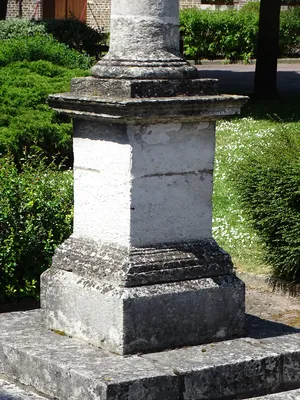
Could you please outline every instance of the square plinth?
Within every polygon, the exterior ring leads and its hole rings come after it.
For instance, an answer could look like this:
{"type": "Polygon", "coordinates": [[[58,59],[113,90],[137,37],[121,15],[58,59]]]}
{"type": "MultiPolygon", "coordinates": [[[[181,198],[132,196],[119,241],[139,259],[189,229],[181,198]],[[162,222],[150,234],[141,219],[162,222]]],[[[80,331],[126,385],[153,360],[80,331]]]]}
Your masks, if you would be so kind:
{"type": "Polygon", "coordinates": [[[243,335],[245,320],[244,283],[233,275],[228,275],[217,277],[136,287],[115,286],[92,279],[87,279],[70,272],[52,268],[42,274],[42,285],[41,302],[47,327],[84,340],[92,344],[119,354],[128,354],[152,352],[183,346],[194,345],[214,341],[223,340],[243,335]]]}

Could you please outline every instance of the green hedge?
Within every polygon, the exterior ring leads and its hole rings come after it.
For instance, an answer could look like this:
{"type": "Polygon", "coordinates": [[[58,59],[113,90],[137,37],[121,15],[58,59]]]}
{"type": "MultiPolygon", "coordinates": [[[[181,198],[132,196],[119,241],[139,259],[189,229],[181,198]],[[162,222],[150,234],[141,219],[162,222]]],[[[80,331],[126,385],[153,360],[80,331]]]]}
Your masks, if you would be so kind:
{"type": "Polygon", "coordinates": [[[82,53],[87,54],[92,57],[98,57],[100,49],[107,43],[107,35],[92,28],[76,19],[61,19],[38,21],[31,21],[27,19],[13,19],[11,20],[0,21],[0,40],[9,39],[22,39],[39,36],[54,38],[59,42],[65,44],[70,48],[82,53]]]}
{"type": "MultiPolygon", "coordinates": [[[[252,2],[237,10],[214,11],[195,9],[185,9],[180,12],[180,28],[184,43],[184,52],[187,57],[195,60],[204,59],[226,59],[231,62],[242,60],[246,62],[256,57],[259,14],[259,3],[252,2]]],[[[294,57],[298,55],[300,51],[300,8],[296,8],[287,10],[281,12],[280,45],[280,52],[279,57],[294,57]]]]}
{"type": "Polygon", "coordinates": [[[216,11],[211,11],[196,9],[186,9],[181,11],[180,16],[181,31],[184,41],[184,52],[187,57],[195,59],[227,59],[231,61],[240,60],[247,60],[253,57],[255,50],[255,42],[257,33],[258,21],[258,14],[252,13],[241,13],[236,10],[216,11]]]}
{"type": "Polygon", "coordinates": [[[266,260],[272,267],[275,275],[296,282],[300,282],[300,150],[299,123],[280,123],[276,132],[272,132],[268,138],[262,140],[247,152],[243,160],[237,166],[235,175],[232,180],[240,195],[243,207],[252,222],[254,228],[266,246],[265,256],[266,260]]]}
{"type": "Polygon", "coordinates": [[[47,106],[46,101],[49,94],[69,91],[71,77],[86,75],[91,63],[91,58],[72,49],[50,36],[34,35],[22,38],[16,36],[26,34],[28,27],[32,26],[26,21],[21,24],[8,24],[10,34],[13,35],[12,26],[16,27],[15,38],[0,40],[0,155],[12,153],[16,162],[22,157],[24,147],[28,152],[40,150],[51,160],[54,155],[60,160],[69,158],[69,166],[72,162],[71,123],[67,118],[61,117],[47,106]]]}
{"type": "Polygon", "coordinates": [[[50,166],[39,156],[29,158],[25,157],[18,166],[13,161],[11,157],[0,158],[0,298],[14,298],[28,296],[39,297],[39,275],[50,266],[51,260],[55,247],[71,234],[72,226],[72,204],[73,200],[72,181],[72,175],[69,171],[61,172],[53,162],[50,166]]]}

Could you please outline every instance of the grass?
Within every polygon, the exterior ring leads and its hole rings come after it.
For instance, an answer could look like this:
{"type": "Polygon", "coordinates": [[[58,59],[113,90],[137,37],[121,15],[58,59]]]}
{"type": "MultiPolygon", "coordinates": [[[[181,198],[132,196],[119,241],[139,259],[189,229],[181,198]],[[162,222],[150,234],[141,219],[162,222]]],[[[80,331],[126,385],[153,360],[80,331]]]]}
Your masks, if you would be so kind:
{"type": "Polygon", "coordinates": [[[239,168],[239,163],[245,155],[259,140],[266,139],[284,126],[286,130],[300,130],[300,97],[288,97],[266,102],[252,100],[244,108],[240,117],[229,118],[218,122],[217,128],[216,152],[213,203],[214,207],[213,220],[213,236],[223,248],[231,254],[234,263],[238,270],[245,272],[259,274],[271,274],[271,267],[263,262],[264,248],[242,209],[238,194],[234,189],[232,181],[239,168]]]}

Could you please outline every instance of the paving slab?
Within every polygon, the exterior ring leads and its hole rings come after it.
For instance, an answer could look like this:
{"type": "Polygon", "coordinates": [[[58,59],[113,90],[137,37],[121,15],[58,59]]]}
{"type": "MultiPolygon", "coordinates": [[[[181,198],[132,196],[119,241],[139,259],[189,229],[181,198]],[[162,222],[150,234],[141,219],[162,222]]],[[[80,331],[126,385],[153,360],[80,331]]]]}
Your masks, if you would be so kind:
{"type": "Polygon", "coordinates": [[[0,315],[0,373],[32,387],[41,392],[60,399],[84,400],[97,399],[145,399],[149,398],[171,400],[178,398],[179,394],[178,377],[169,369],[163,366],[157,366],[139,356],[121,357],[65,336],[46,330],[41,324],[41,311],[33,311],[4,314],[0,315]]]}
{"type": "Polygon", "coordinates": [[[46,400],[51,398],[47,397],[46,397],[36,393],[30,389],[22,387],[12,382],[0,378],[0,400],[46,400]]]}
{"type": "Polygon", "coordinates": [[[184,378],[185,400],[203,399],[219,399],[237,395],[244,395],[258,393],[262,393],[271,388],[275,391],[280,391],[280,357],[276,351],[267,349],[267,350],[258,344],[248,343],[246,339],[236,340],[202,346],[180,349],[168,352],[164,352],[144,356],[144,358],[150,359],[161,365],[171,366],[171,368],[184,378]]]}
{"type": "MultiPolygon", "coordinates": [[[[269,349],[269,350],[274,349],[282,355],[282,366],[281,381],[283,385],[289,386],[293,386],[293,383],[297,388],[300,381],[300,356],[299,335],[294,336],[293,334],[291,335],[285,335],[284,340],[282,340],[282,337],[264,338],[260,339],[259,343],[263,345],[263,347],[269,349]]],[[[255,339],[251,339],[255,341],[255,339]]]]}
{"type": "Polygon", "coordinates": [[[294,391],[289,391],[265,396],[252,398],[251,400],[299,400],[300,398],[300,390],[292,390],[294,391]]]}
{"type": "Polygon", "coordinates": [[[119,356],[56,332],[46,330],[43,325],[40,310],[0,314],[0,374],[30,387],[41,393],[60,400],[143,400],[169,400],[240,399],[300,388],[300,330],[273,322],[264,321],[259,318],[248,316],[248,337],[199,346],[189,347],[145,355],[119,356]]]}

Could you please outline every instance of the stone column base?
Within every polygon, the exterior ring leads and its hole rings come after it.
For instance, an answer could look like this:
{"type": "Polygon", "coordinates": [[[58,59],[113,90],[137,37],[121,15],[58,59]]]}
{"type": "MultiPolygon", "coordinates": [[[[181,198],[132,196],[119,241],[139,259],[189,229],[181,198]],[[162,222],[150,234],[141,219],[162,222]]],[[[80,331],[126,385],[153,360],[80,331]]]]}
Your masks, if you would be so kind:
{"type": "Polygon", "coordinates": [[[42,282],[41,304],[45,316],[47,327],[55,331],[85,340],[94,345],[122,355],[141,352],[146,353],[184,346],[196,345],[209,342],[233,338],[244,334],[245,316],[244,302],[245,292],[244,283],[233,275],[227,275],[211,278],[205,278],[186,281],[135,287],[114,286],[90,278],[86,279],[70,272],[52,268],[43,273],[41,278],[42,282]]]}

